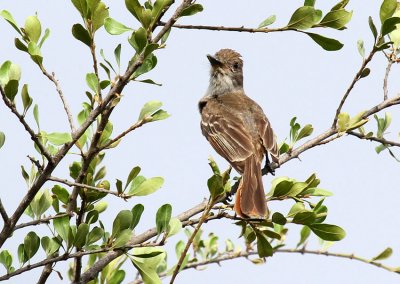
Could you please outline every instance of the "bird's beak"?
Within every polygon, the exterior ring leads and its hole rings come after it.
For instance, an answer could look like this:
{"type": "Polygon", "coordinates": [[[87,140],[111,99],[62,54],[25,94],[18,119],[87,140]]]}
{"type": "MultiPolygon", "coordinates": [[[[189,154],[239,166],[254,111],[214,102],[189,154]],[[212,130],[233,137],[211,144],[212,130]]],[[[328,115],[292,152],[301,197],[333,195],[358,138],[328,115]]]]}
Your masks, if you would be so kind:
{"type": "Polygon", "coordinates": [[[224,64],[222,62],[215,58],[215,57],[208,54],[207,57],[212,67],[220,67],[224,64]]]}

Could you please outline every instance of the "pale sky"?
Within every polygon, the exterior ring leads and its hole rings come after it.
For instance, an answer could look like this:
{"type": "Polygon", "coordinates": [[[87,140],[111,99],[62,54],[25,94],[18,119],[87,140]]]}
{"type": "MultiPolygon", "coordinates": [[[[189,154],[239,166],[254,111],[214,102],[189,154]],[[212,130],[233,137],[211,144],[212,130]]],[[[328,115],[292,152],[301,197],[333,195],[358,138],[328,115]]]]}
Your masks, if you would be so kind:
{"type": "MultiPolygon", "coordinates": [[[[320,30],[316,32],[341,40],[346,45],[338,52],[326,52],[305,35],[292,32],[257,34],[188,30],[172,30],[166,49],[156,52],[158,64],[155,70],[144,76],[164,85],[162,87],[140,84],[131,84],[125,89],[123,100],[111,117],[114,127],[114,134],[118,134],[135,122],[143,103],[155,99],[163,101],[164,107],[172,116],[167,120],[146,125],[125,138],[117,148],[109,151],[104,161],[107,166],[108,178],[113,185],[117,177],[124,180],[133,166],[139,165],[146,177],[161,176],[165,178],[165,186],[153,195],[122,201],[112,196],[108,197],[109,209],[102,215],[109,229],[118,210],[131,208],[137,203],[145,204],[145,211],[136,233],[154,226],[155,212],[162,204],[171,203],[175,215],[198,204],[208,193],[206,182],[211,173],[206,159],[211,154],[223,169],[228,164],[214,152],[200,132],[197,102],[204,94],[208,85],[209,65],[206,56],[222,48],[233,48],[243,55],[245,92],[260,104],[269,118],[280,142],[289,135],[289,120],[296,115],[300,124],[311,123],[315,128],[313,136],[323,132],[330,127],[337,105],[361,64],[356,44],[358,39],[364,39],[367,53],[373,42],[367,19],[370,14],[379,25],[379,8],[381,1],[367,1],[353,0],[347,8],[355,11],[346,31],[320,30]]],[[[332,246],[328,251],[353,254],[370,259],[389,246],[393,248],[394,255],[384,263],[393,266],[400,266],[400,221],[396,216],[400,216],[399,164],[386,153],[376,154],[374,148],[377,144],[350,137],[344,137],[331,143],[311,149],[300,156],[301,160],[292,160],[277,170],[276,175],[304,180],[315,172],[321,180],[321,187],[333,192],[335,196],[325,199],[330,213],[325,223],[337,224],[347,231],[346,238],[332,246]]],[[[176,283],[315,283],[399,283],[399,275],[355,261],[330,257],[292,254],[276,254],[263,265],[255,265],[243,259],[225,262],[221,266],[211,265],[204,271],[189,270],[179,274],[176,283]]],[[[79,112],[87,89],[84,76],[92,70],[89,49],[73,38],[70,32],[72,25],[82,20],[70,1],[15,1],[3,1],[1,8],[9,10],[21,27],[26,17],[37,12],[44,28],[51,28],[51,34],[42,51],[46,68],[55,72],[75,115],[79,112]]],[[[304,1],[215,1],[197,1],[205,7],[202,13],[183,19],[179,23],[255,27],[271,14],[277,14],[277,21],[272,27],[285,26],[292,13],[304,1]]],[[[13,43],[16,33],[5,21],[0,21],[1,40],[0,61],[11,60],[21,66],[23,71],[22,81],[29,84],[30,95],[39,106],[42,129],[48,132],[68,130],[68,124],[61,104],[52,84],[45,78],[24,52],[15,49],[13,43]]],[[[25,183],[20,174],[20,165],[31,167],[27,155],[36,153],[27,134],[10,111],[0,104],[0,130],[6,133],[6,143],[0,151],[0,175],[2,182],[1,198],[9,213],[14,211],[20,199],[26,192],[25,183]]],[[[382,83],[386,65],[384,55],[378,54],[371,64],[371,75],[357,84],[343,110],[353,115],[380,102],[383,97],[382,83]]],[[[118,36],[111,36],[102,29],[97,36],[97,48],[103,48],[108,58],[113,59],[113,49],[122,42],[122,71],[133,52],[127,41],[128,33],[118,36]]],[[[226,219],[207,223],[204,227],[205,234],[212,232],[220,236],[220,247],[224,249],[224,240],[229,238],[243,247],[239,228],[226,219]]],[[[110,16],[130,27],[137,28],[139,24],[126,10],[122,1],[105,1],[110,8],[110,16]]],[[[3,247],[14,252],[29,230],[20,230],[3,247]]],[[[31,282],[41,274],[41,268],[11,279],[9,283],[31,282]]],[[[299,226],[290,225],[287,237],[287,248],[293,248],[299,239],[299,226]]],[[[398,66],[394,64],[389,87],[389,96],[399,93],[400,84],[394,80],[399,76],[398,66]]],[[[68,178],[68,165],[77,157],[71,154],[53,174],[62,178],[68,178]]],[[[391,109],[393,121],[388,138],[398,139],[396,126],[400,122],[398,107],[391,109]]],[[[167,245],[170,266],[175,262],[174,245],[180,239],[187,239],[181,234],[170,239],[167,245]]],[[[286,213],[292,202],[270,202],[271,210],[286,213]]],[[[317,7],[325,12],[337,2],[317,0],[317,7]]],[[[137,272],[130,264],[126,266],[127,275],[124,284],[132,281],[137,272]]],[[[32,228],[41,236],[50,234],[46,226],[32,228]]],[[[313,235],[307,248],[319,250],[317,238],[313,235]]],[[[65,275],[63,283],[68,283],[64,263],[55,267],[65,275]]],[[[62,283],[53,272],[48,283],[62,283]]],[[[267,191],[272,179],[264,176],[264,184],[267,191]]],[[[366,128],[377,129],[372,118],[366,128]]],[[[31,262],[40,261],[44,256],[36,255],[31,262]]],[[[18,255],[14,254],[15,266],[18,267],[18,255]]],[[[34,125],[32,115],[28,115],[30,122],[34,125]]],[[[21,220],[29,221],[25,215],[21,220]]]]}

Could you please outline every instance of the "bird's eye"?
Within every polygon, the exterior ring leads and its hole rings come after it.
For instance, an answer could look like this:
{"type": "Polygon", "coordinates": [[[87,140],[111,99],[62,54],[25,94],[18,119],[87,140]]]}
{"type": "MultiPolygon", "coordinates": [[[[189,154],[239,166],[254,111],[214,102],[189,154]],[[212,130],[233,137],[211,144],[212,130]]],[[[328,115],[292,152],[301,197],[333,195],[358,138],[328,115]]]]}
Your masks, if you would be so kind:
{"type": "Polygon", "coordinates": [[[233,64],[233,68],[236,70],[240,69],[238,68],[240,67],[238,62],[237,62],[233,64]]]}

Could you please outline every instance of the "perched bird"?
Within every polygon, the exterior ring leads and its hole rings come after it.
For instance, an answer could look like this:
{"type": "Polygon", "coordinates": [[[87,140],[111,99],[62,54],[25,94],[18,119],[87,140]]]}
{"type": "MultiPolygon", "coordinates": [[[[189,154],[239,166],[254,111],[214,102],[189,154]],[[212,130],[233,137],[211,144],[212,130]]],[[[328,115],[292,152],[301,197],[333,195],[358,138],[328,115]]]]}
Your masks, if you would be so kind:
{"type": "Polygon", "coordinates": [[[201,129],[203,134],[217,153],[227,160],[237,172],[242,175],[236,195],[234,209],[238,215],[245,217],[265,218],[269,215],[262,180],[262,161],[266,155],[266,168],[272,172],[268,158],[268,153],[270,154],[273,162],[278,163],[279,153],[276,138],[270,124],[261,107],[244,93],[243,84],[243,62],[239,53],[230,49],[222,49],[213,56],[207,55],[209,61],[211,65],[211,75],[208,89],[205,95],[199,102],[199,109],[201,116],[201,129]]]}

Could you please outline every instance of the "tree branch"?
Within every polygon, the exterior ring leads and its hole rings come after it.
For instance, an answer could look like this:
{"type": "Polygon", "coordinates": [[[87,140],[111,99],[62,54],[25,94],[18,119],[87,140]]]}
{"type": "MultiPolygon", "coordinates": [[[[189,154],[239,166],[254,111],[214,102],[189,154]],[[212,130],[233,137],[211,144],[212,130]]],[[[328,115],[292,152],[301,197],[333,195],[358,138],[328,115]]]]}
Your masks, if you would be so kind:
{"type": "MultiPolygon", "coordinates": [[[[278,32],[290,30],[293,31],[297,31],[294,29],[290,29],[286,27],[269,29],[271,28],[247,28],[242,26],[240,27],[229,27],[221,26],[199,25],[187,25],[176,24],[172,25],[173,28],[184,29],[208,30],[215,31],[224,31],[237,32],[258,33],[265,33],[278,32]]],[[[160,21],[159,25],[164,26],[167,24],[165,23],[160,21]]]]}
{"type": "Polygon", "coordinates": [[[348,134],[359,138],[363,140],[368,140],[381,143],[381,144],[388,145],[396,147],[400,147],[400,142],[390,141],[383,138],[379,138],[374,136],[366,136],[360,133],[353,131],[349,131],[348,134]]]}
{"type": "Polygon", "coordinates": [[[8,223],[9,222],[9,218],[4,206],[0,198],[0,213],[3,219],[4,223],[8,223]]]}
{"type": "Polygon", "coordinates": [[[353,80],[342,98],[336,111],[336,113],[332,124],[332,128],[336,128],[337,120],[338,122],[338,117],[341,112],[343,106],[348,97],[353,89],[355,85],[361,78],[362,73],[367,65],[372,59],[376,52],[375,48],[373,48],[367,58],[363,59],[363,61],[361,66],[353,79],[353,80]]]}
{"type": "Polygon", "coordinates": [[[62,89],[59,82],[56,78],[54,72],[51,73],[51,74],[47,72],[43,65],[40,65],[40,68],[43,74],[55,85],[57,93],[58,93],[61,100],[68,119],[69,125],[72,132],[76,130],[74,123],[74,121],[73,116],[68,103],[65,97],[64,96],[62,89]]]}
{"type": "Polygon", "coordinates": [[[38,147],[40,151],[46,158],[50,164],[53,163],[53,158],[51,155],[40,141],[38,137],[33,130],[28,124],[25,120],[24,116],[19,113],[14,103],[9,100],[6,96],[3,88],[0,85],[0,90],[4,103],[19,120],[24,127],[26,131],[30,134],[31,139],[38,147]]]}
{"type": "Polygon", "coordinates": [[[106,189],[88,185],[80,183],[72,182],[65,179],[58,178],[58,177],[51,176],[47,179],[49,180],[63,184],[64,184],[71,187],[77,187],[90,189],[95,190],[99,192],[110,194],[125,199],[125,200],[130,198],[134,196],[133,195],[123,194],[118,193],[118,192],[107,190],[106,189]]]}
{"type": "Polygon", "coordinates": [[[388,60],[388,64],[386,68],[383,84],[384,98],[384,100],[387,100],[388,98],[388,79],[390,72],[392,66],[394,62],[391,58],[391,56],[389,56],[388,60]]]}
{"type": "Polygon", "coordinates": [[[48,224],[51,220],[64,217],[67,216],[71,216],[70,214],[66,213],[62,214],[56,215],[55,216],[51,216],[28,222],[17,225],[13,228],[13,232],[14,231],[30,226],[35,226],[40,224],[44,224],[44,223],[48,224]]]}

